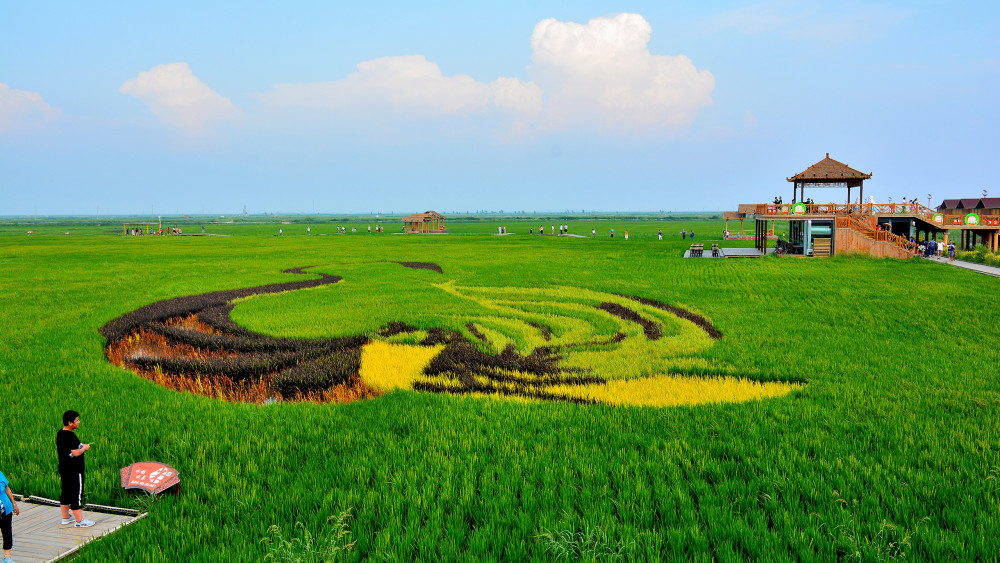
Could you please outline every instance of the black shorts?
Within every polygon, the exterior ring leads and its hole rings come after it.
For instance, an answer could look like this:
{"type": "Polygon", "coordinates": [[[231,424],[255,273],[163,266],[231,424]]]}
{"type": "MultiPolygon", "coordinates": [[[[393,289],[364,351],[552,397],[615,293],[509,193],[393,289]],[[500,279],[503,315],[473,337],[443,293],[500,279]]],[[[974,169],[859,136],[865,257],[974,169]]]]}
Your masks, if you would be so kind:
{"type": "Polygon", "coordinates": [[[60,504],[69,506],[71,510],[78,510],[82,509],[82,499],[84,488],[85,478],[83,473],[69,473],[67,474],[61,474],[62,490],[60,498],[60,504]]]}

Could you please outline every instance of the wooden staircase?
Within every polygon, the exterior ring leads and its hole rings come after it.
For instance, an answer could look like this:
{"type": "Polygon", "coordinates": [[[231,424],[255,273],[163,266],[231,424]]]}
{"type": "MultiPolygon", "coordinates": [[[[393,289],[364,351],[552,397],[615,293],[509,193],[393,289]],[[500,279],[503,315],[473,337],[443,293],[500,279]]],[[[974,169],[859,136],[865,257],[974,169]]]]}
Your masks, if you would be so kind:
{"type": "MultiPolygon", "coordinates": [[[[842,237],[848,239],[846,245],[838,242],[838,250],[844,252],[859,252],[882,257],[909,258],[917,252],[918,245],[905,238],[888,231],[879,230],[876,226],[876,218],[859,210],[848,215],[836,217],[835,225],[839,232],[842,229],[851,231],[857,236],[851,237],[842,237]]],[[[815,250],[813,255],[818,255],[815,250]]]]}

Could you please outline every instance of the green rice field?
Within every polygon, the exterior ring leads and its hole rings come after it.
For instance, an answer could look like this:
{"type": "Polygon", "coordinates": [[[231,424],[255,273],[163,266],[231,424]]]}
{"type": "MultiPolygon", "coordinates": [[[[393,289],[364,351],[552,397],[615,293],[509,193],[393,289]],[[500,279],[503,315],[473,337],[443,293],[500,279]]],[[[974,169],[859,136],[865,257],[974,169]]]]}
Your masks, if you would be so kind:
{"type": "MultiPolygon", "coordinates": [[[[680,229],[697,231],[697,242],[721,244],[722,221],[689,219],[670,221],[580,218],[544,220],[545,229],[567,222],[574,237],[528,236],[543,220],[453,221],[450,235],[402,236],[388,220],[385,234],[368,234],[363,220],[338,223],[359,232],[338,235],[332,223],[206,225],[207,237],[123,237],[114,225],[0,225],[0,424],[3,428],[0,467],[17,493],[59,498],[54,438],[64,409],[81,412],[80,438],[94,444],[87,456],[87,502],[148,509],[148,518],[85,547],[73,561],[258,561],[278,557],[282,540],[311,536],[315,550],[328,541],[348,548],[336,553],[337,560],[414,561],[991,561],[1000,549],[1000,279],[921,260],[879,260],[862,257],[684,260],[680,229]],[[100,328],[116,317],[169,298],[307,279],[317,272],[343,277],[340,283],[237,300],[231,319],[244,328],[280,338],[313,339],[374,334],[389,322],[485,334],[481,351],[496,355],[507,343],[525,355],[544,342],[530,328],[564,294],[572,312],[619,293],[665,303],[707,318],[723,336],[685,345],[686,324],[663,317],[668,360],[630,342],[643,337],[639,327],[611,354],[582,344],[566,362],[591,365],[603,379],[631,379],[662,372],[693,379],[723,375],[796,386],[782,397],[668,407],[586,404],[400,389],[350,403],[236,403],[170,390],[109,362],[100,328]],[[152,502],[120,490],[119,467],[145,460],[160,460],[180,470],[180,490],[152,502]],[[394,262],[433,262],[441,271],[405,268],[394,262]],[[515,303],[520,325],[496,312],[515,303]],[[308,266],[303,276],[281,271],[308,266]],[[500,224],[511,234],[494,236],[500,224]]],[[[615,318],[588,309],[552,329],[577,343],[616,332],[615,318]]],[[[725,246],[753,246],[751,241],[728,241],[725,246]]]]}

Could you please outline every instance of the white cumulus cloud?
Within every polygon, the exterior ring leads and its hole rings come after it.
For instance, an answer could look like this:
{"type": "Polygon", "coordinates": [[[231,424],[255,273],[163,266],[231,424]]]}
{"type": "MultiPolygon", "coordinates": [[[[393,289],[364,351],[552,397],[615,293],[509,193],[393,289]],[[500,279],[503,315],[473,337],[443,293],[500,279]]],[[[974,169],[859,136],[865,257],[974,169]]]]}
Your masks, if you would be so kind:
{"type": "Polygon", "coordinates": [[[34,128],[46,122],[50,122],[58,118],[61,113],[60,108],[54,108],[45,102],[40,94],[35,92],[14,89],[0,82],[0,133],[17,129],[34,128]]]}
{"type": "MultiPolygon", "coordinates": [[[[686,131],[702,108],[711,105],[715,79],[711,72],[697,68],[687,56],[651,54],[648,47],[653,28],[640,14],[626,13],[593,19],[584,24],[547,19],[537,23],[530,37],[531,63],[526,68],[530,81],[504,76],[483,82],[465,74],[446,75],[437,63],[421,55],[389,56],[358,63],[356,71],[330,81],[277,84],[257,97],[265,111],[290,110],[275,121],[287,123],[302,119],[318,121],[331,116],[381,122],[381,116],[418,118],[426,125],[438,119],[444,128],[454,132],[457,119],[472,118],[466,124],[468,131],[479,130],[485,122],[506,138],[583,129],[622,134],[673,133],[686,131]]],[[[389,127],[398,127],[392,119],[389,127]]]]}
{"type": "Polygon", "coordinates": [[[229,99],[217,93],[193,74],[187,63],[178,62],[156,66],[125,82],[118,91],[142,100],[157,117],[169,126],[176,128],[186,133],[195,135],[204,133],[208,124],[231,119],[241,114],[229,99]]]}
{"type": "Polygon", "coordinates": [[[517,113],[532,114],[541,110],[542,93],[536,85],[513,78],[502,78],[490,83],[478,81],[467,75],[445,76],[438,65],[421,54],[378,58],[357,64],[357,71],[340,80],[310,83],[279,84],[259,97],[266,105],[320,109],[354,113],[358,109],[380,110],[387,107],[398,113],[425,116],[485,112],[496,108],[517,113]]]}
{"type": "Polygon", "coordinates": [[[640,14],[623,13],[615,16],[594,18],[585,24],[547,19],[537,24],[531,37],[532,65],[529,70],[533,80],[542,88],[546,95],[541,126],[559,129],[580,125],[591,125],[623,132],[638,132],[682,129],[688,127],[701,108],[711,104],[715,81],[711,72],[698,69],[685,55],[654,55],[647,49],[653,28],[640,14]]]}

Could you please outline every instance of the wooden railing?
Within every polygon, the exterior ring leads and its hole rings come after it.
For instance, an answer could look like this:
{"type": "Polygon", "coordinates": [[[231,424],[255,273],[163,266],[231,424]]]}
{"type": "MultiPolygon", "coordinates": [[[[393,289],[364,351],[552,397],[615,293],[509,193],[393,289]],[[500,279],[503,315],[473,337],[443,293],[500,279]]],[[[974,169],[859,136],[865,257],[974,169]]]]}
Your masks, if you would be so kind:
{"type": "MultiPolygon", "coordinates": [[[[838,204],[828,203],[824,204],[812,203],[805,203],[803,214],[822,214],[845,215],[860,213],[870,215],[902,214],[928,216],[934,215],[937,211],[918,203],[892,203],[838,204]]],[[[756,215],[794,215],[793,207],[795,204],[756,204],[756,215]]]]}

